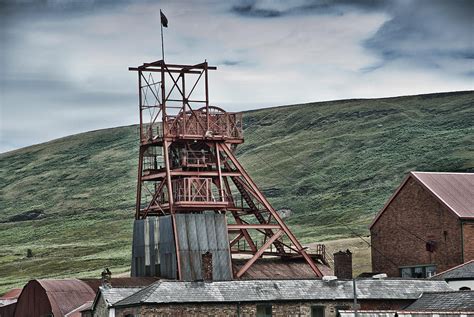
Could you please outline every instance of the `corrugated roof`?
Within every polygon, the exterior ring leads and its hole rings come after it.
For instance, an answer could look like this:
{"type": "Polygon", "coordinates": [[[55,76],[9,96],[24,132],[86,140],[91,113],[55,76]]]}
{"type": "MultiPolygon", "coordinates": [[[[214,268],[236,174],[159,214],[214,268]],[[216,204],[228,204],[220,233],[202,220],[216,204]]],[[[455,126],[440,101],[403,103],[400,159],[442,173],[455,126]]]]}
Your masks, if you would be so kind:
{"type": "Polygon", "coordinates": [[[15,288],[8,291],[0,297],[0,299],[4,299],[7,300],[17,299],[21,293],[22,289],[23,288],[15,288]]]}
{"type": "Polygon", "coordinates": [[[474,219],[474,173],[461,173],[439,172],[421,172],[411,171],[405,178],[401,184],[392,195],[381,210],[378,213],[372,222],[370,228],[374,225],[392,201],[398,194],[411,177],[424,187],[435,197],[461,219],[474,219]]]}
{"type": "Polygon", "coordinates": [[[474,279],[474,260],[471,260],[467,262],[447,270],[443,272],[437,274],[432,277],[432,279],[442,279],[446,280],[461,279],[474,279]]]}
{"type": "Polygon", "coordinates": [[[437,312],[448,311],[453,311],[474,312],[474,291],[453,291],[449,292],[429,292],[425,293],[417,300],[409,306],[405,308],[405,310],[414,311],[433,311],[437,312]]]}
{"type": "Polygon", "coordinates": [[[474,219],[474,173],[444,173],[422,172],[410,172],[417,179],[439,199],[443,203],[461,218],[470,218],[474,219]]]}
{"type": "Polygon", "coordinates": [[[91,287],[81,280],[75,279],[57,279],[59,280],[49,279],[36,280],[44,289],[48,298],[49,299],[54,316],[63,316],[86,302],[94,300],[95,294],[91,287]]]}
{"type": "Polygon", "coordinates": [[[65,317],[82,317],[82,311],[87,310],[89,310],[91,307],[93,302],[91,301],[89,301],[81,305],[67,314],[66,313],[65,317]]]}
{"type": "MultiPolygon", "coordinates": [[[[333,281],[313,280],[240,280],[236,281],[196,282],[163,281],[157,282],[118,302],[113,306],[124,306],[140,304],[165,303],[178,303],[231,302],[279,301],[290,300],[322,300],[349,299],[353,298],[352,280],[337,280],[333,281]]],[[[357,280],[357,294],[360,299],[417,299],[421,293],[428,291],[447,291],[451,290],[445,281],[409,279],[386,279],[382,280],[368,279],[357,280]]]]}

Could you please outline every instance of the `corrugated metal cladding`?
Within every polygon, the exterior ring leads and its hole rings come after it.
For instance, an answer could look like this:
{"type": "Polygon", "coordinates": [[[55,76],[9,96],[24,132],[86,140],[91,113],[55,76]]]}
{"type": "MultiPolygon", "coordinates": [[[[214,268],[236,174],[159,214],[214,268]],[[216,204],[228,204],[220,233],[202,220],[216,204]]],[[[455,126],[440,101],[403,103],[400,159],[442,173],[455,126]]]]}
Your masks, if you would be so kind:
{"type": "Polygon", "coordinates": [[[160,238],[159,233],[159,221],[157,217],[149,217],[143,220],[135,220],[133,234],[132,254],[131,275],[133,277],[148,276],[158,276],[160,262],[158,248],[160,238]]]}
{"type": "Polygon", "coordinates": [[[166,278],[173,279],[177,279],[177,270],[176,253],[175,242],[173,232],[172,220],[171,216],[160,217],[159,224],[160,237],[161,237],[159,244],[160,268],[160,276],[166,278]]]}
{"type": "Polygon", "coordinates": [[[180,214],[176,215],[176,222],[179,247],[179,251],[182,274],[182,280],[187,281],[199,280],[203,279],[202,268],[202,255],[207,252],[212,253],[212,270],[213,280],[232,280],[231,262],[226,218],[224,214],[206,213],[204,214],[180,214]]]}
{"type": "MultiPolygon", "coordinates": [[[[181,268],[183,273],[182,280],[191,281],[203,279],[202,270],[202,255],[207,252],[212,253],[213,280],[232,280],[231,262],[226,221],[225,215],[212,213],[203,214],[175,214],[181,268]]],[[[177,279],[177,273],[176,246],[173,232],[173,225],[171,216],[163,216],[161,217],[149,217],[144,220],[135,220],[134,227],[132,254],[132,276],[159,276],[170,279],[177,279]]]]}

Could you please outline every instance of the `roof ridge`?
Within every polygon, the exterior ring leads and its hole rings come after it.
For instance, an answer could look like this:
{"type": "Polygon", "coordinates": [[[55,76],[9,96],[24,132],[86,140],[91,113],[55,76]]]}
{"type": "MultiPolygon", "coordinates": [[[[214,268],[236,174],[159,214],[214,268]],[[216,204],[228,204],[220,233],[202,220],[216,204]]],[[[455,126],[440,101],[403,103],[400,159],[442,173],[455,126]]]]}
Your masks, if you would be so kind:
{"type": "Polygon", "coordinates": [[[410,171],[410,173],[427,174],[465,174],[474,175],[474,173],[468,172],[439,172],[421,171],[410,171]]]}
{"type": "Polygon", "coordinates": [[[474,294],[474,290],[449,290],[447,291],[426,291],[422,293],[422,295],[427,294],[438,294],[455,293],[472,294],[470,293],[474,294]]]}
{"type": "Polygon", "coordinates": [[[157,288],[160,286],[161,282],[162,281],[156,281],[158,282],[154,283],[148,287],[147,286],[146,291],[148,291],[147,295],[146,293],[146,299],[144,296],[143,301],[144,301],[148,300],[156,289],[157,288]]]}
{"type": "Polygon", "coordinates": [[[122,299],[114,304],[114,306],[116,305],[120,305],[124,300],[125,302],[129,299],[133,297],[137,297],[139,298],[139,302],[142,303],[148,299],[153,293],[155,291],[156,287],[158,287],[161,282],[161,280],[159,280],[147,286],[143,287],[142,287],[136,292],[122,299]]]}

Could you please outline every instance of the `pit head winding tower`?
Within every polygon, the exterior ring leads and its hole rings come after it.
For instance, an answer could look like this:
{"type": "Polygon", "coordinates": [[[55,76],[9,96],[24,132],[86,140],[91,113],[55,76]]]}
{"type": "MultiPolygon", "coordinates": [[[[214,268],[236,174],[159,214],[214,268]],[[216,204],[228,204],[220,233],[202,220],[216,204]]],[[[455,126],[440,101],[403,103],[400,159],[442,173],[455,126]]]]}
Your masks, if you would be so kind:
{"type": "Polygon", "coordinates": [[[302,258],[311,269],[315,277],[323,276],[314,261],[326,263],[324,246],[319,246],[315,254],[309,255],[301,245],[234,155],[236,147],[244,142],[242,130],[242,114],[228,112],[209,103],[209,71],[217,69],[206,62],[194,65],[167,64],[161,60],[128,69],[137,72],[139,89],[140,135],[137,194],[134,233],[132,268],[132,276],[154,275],[181,280],[196,280],[205,279],[222,280],[243,278],[247,271],[262,257],[272,257],[287,259],[302,258]]]}

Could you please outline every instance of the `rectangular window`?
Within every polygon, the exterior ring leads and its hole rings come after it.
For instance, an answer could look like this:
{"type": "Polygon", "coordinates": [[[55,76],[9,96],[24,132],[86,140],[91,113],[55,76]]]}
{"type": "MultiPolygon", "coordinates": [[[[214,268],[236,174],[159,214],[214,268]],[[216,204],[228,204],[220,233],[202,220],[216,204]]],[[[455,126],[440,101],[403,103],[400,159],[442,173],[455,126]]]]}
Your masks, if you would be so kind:
{"type": "Polygon", "coordinates": [[[421,266],[405,267],[401,267],[400,270],[400,276],[406,278],[423,278],[430,277],[436,274],[436,266],[434,265],[419,265],[421,266]]]}
{"type": "Polygon", "coordinates": [[[312,306],[311,309],[311,317],[324,317],[325,307],[323,306],[312,306]]]}
{"type": "Polygon", "coordinates": [[[266,305],[257,305],[257,317],[271,317],[272,315],[272,305],[268,304],[264,304],[266,305]]]}
{"type": "Polygon", "coordinates": [[[401,273],[401,277],[405,278],[412,277],[412,275],[411,268],[402,268],[400,269],[401,273]]]}
{"type": "Polygon", "coordinates": [[[423,273],[423,267],[414,267],[413,270],[413,277],[418,278],[423,278],[425,277],[423,273]]]}
{"type": "Polygon", "coordinates": [[[426,274],[425,272],[426,277],[430,277],[435,275],[436,273],[436,267],[434,266],[428,266],[425,268],[426,274]]]}

